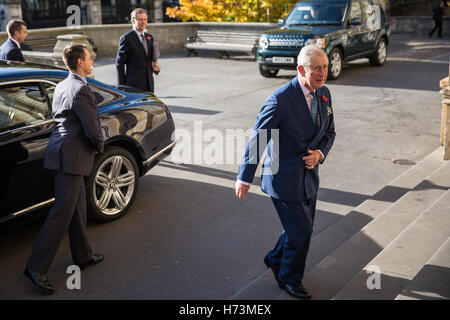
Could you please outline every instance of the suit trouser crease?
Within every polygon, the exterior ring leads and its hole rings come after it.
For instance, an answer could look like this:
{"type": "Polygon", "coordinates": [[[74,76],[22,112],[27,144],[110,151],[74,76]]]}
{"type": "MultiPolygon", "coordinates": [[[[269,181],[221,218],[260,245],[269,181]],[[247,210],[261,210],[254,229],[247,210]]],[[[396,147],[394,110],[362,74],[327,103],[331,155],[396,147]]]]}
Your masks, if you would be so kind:
{"type": "Polygon", "coordinates": [[[316,198],[306,200],[302,203],[288,202],[273,198],[272,199],[284,230],[280,236],[274,249],[270,251],[267,255],[273,265],[279,269],[279,279],[283,282],[294,286],[298,286],[303,278],[304,274],[306,258],[309,250],[311,237],[313,229],[314,216],[315,212],[316,198]]]}
{"type": "Polygon", "coordinates": [[[27,263],[27,268],[43,273],[47,273],[56,253],[66,231],[69,233],[69,239],[73,262],[78,265],[87,262],[92,256],[92,251],[88,241],[86,226],[87,222],[86,209],[86,197],[84,180],[84,176],[68,174],[60,171],[55,175],[55,202],[50,211],[41,230],[38,235],[27,263]]]}

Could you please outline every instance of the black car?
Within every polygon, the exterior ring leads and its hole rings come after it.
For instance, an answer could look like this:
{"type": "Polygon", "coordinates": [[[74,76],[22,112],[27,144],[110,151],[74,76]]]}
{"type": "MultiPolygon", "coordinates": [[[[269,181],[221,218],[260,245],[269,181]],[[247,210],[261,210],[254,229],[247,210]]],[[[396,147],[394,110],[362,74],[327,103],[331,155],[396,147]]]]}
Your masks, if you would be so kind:
{"type": "MultiPolygon", "coordinates": [[[[150,93],[140,92],[127,87],[118,88],[107,85],[88,77],[88,84],[96,96],[105,144],[104,152],[97,155],[92,173],[86,180],[88,215],[91,219],[102,221],[111,221],[121,216],[131,207],[137,193],[139,178],[171,152],[176,143],[172,138],[175,129],[173,119],[166,105],[150,93]]],[[[60,69],[35,65],[13,65],[0,61],[0,223],[19,217],[53,202],[53,174],[43,168],[43,156],[54,126],[51,109],[52,98],[56,84],[67,77],[68,72],[60,69]]]]}
{"type": "Polygon", "coordinates": [[[300,1],[292,9],[286,19],[280,21],[280,28],[267,31],[261,34],[256,56],[260,74],[265,77],[275,77],[280,69],[295,69],[297,65],[297,55],[304,45],[315,44],[323,48],[329,58],[328,79],[334,80],[340,76],[343,62],[363,58],[369,58],[370,63],[376,67],[385,63],[391,30],[391,20],[384,0],[318,0],[316,1],[300,1]]]}

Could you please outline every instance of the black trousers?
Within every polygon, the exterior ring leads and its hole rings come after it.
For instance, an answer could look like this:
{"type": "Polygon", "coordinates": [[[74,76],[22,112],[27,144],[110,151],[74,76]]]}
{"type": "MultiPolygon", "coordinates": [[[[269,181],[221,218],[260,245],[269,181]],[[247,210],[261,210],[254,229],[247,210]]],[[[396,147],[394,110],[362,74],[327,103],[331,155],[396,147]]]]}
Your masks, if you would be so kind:
{"type": "Polygon", "coordinates": [[[438,30],[438,36],[441,37],[442,37],[443,21],[442,19],[434,19],[435,25],[433,29],[429,32],[429,36],[431,37],[433,33],[434,33],[437,28],[438,30]]]}
{"type": "Polygon", "coordinates": [[[59,171],[55,177],[55,201],[38,235],[27,263],[27,268],[43,273],[47,273],[65,233],[69,231],[69,237],[71,252],[74,264],[78,265],[85,263],[92,258],[92,251],[88,241],[86,227],[87,222],[86,207],[86,196],[84,178],[83,176],[70,174],[59,171]]]}

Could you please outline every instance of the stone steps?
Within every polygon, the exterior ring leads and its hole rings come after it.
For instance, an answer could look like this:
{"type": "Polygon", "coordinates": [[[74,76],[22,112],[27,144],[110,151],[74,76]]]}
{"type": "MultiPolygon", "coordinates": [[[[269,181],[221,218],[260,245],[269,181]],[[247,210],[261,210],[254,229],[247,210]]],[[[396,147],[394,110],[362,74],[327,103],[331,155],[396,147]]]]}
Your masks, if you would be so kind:
{"type": "Polygon", "coordinates": [[[450,187],[450,163],[446,163],[393,204],[387,208],[373,220],[317,265],[305,276],[304,284],[311,289],[317,299],[331,299],[356,275],[373,259],[389,245],[397,236],[441,197],[450,187]]]}
{"type": "MultiPolygon", "coordinates": [[[[446,191],[430,208],[425,211],[405,229],[379,254],[364,267],[333,299],[339,300],[374,299],[393,300],[403,289],[417,274],[448,238],[450,234],[450,191],[446,191]],[[370,275],[375,270],[380,275],[379,288],[373,288],[376,281],[372,278],[372,289],[368,290],[367,281],[370,275]],[[366,272],[372,269],[371,273],[366,272]]],[[[450,163],[446,168],[450,171],[450,163]]]]}
{"type": "MultiPolygon", "coordinates": [[[[450,236],[436,253],[435,253],[414,278],[402,291],[395,299],[398,300],[418,300],[441,299],[450,299],[450,236]]],[[[447,213],[450,212],[450,208],[447,208],[447,213]]]]}
{"type": "MultiPolygon", "coordinates": [[[[440,147],[421,161],[326,229],[313,236],[306,266],[304,284],[313,294],[313,299],[331,299],[353,279],[364,267],[390,244],[397,236],[441,197],[450,187],[450,165],[442,160],[444,148],[440,147]]],[[[278,289],[271,271],[267,271],[230,297],[230,299],[292,299],[288,295],[278,289]]]]}

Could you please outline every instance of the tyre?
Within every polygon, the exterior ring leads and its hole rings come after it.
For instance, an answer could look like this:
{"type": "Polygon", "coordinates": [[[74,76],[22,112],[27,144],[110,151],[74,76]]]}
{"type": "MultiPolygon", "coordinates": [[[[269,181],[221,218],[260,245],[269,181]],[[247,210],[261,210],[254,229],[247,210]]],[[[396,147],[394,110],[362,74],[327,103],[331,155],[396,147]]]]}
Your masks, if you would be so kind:
{"type": "Polygon", "coordinates": [[[334,80],[337,79],[340,75],[342,71],[342,62],[343,64],[342,57],[342,52],[337,48],[333,48],[335,49],[332,49],[328,56],[329,61],[328,72],[328,77],[326,77],[330,80],[334,80]]]}
{"type": "Polygon", "coordinates": [[[379,41],[373,54],[369,59],[370,64],[374,66],[379,66],[383,65],[386,59],[387,53],[386,39],[382,38],[379,41]]]}
{"type": "Polygon", "coordinates": [[[262,66],[262,64],[259,64],[259,71],[262,76],[267,78],[271,78],[276,77],[279,71],[278,69],[272,70],[265,70],[262,66]]]}
{"type": "Polygon", "coordinates": [[[123,148],[114,146],[105,148],[105,151],[96,158],[91,175],[86,180],[86,199],[89,218],[96,221],[105,222],[114,220],[124,215],[133,203],[137,192],[139,179],[139,172],[137,163],[133,155],[123,148]]]}

